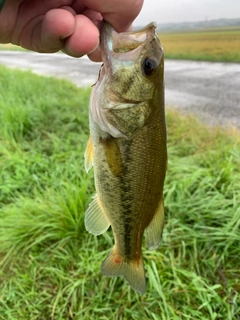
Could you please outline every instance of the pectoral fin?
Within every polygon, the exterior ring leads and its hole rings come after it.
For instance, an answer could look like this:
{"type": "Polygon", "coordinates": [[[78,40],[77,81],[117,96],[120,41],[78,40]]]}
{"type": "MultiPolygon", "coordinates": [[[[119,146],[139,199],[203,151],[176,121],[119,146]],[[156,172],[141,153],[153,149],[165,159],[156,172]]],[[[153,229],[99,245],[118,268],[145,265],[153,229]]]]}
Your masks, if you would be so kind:
{"type": "Polygon", "coordinates": [[[157,249],[160,243],[162,235],[162,233],[164,225],[164,211],[163,200],[161,200],[154,216],[152,220],[148,226],[145,230],[146,239],[147,245],[149,250],[153,250],[157,249]]]}
{"type": "Polygon", "coordinates": [[[99,235],[103,233],[108,229],[110,225],[102,209],[101,204],[99,200],[97,195],[96,195],[93,200],[90,204],[86,212],[85,217],[85,227],[88,232],[93,234],[95,235],[99,235]]]}
{"type": "Polygon", "coordinates": [[[92,167],[93,165],[93,148],[91,136],[88,141],[86,149],[84,154],[85,162],[85,169],[87,173],[92,167]]]}

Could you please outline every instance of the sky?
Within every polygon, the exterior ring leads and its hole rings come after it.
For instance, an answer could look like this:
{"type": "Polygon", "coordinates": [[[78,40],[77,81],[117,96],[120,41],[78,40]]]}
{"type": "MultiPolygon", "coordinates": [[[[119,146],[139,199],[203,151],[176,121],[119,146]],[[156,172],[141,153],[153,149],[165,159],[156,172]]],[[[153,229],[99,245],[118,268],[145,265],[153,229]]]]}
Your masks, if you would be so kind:
{"type": "Polygon", "coordinates": [[[222,18],[240,18],[240,0],[145,0],[142,10],[140,14],[137,18],[134,23],[135,26],[148,24],[151,21],[155,21],[158,23],[170,23],[187,22],[209,20],[217,19],[222,18]]]}

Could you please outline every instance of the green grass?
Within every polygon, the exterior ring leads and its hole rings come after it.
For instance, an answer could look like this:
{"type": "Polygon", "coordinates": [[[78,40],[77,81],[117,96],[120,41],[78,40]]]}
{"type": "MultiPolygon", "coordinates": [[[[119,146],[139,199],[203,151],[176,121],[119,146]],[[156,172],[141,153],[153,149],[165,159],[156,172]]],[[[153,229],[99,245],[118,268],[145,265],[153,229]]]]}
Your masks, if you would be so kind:
{"type": "Polygon", "coordinates": [[[27,49],[25,49],[19,46],[11,44],[1,44],[0,42],[0,51],[3,50],[18,51],[27,51],[27,49]]]}
{"type": "Polygon", "coordinates": [[[88,134],[88,108],[89,90],[79,89],[67,82],[37,76],[30,73],[11,70],[1,67],[0,74],[0,225],[0,319],[10,320],[125,319],[157,319],[164,320],[175,319],[210,320],[240,319],[240,267],[239,263],[240,251],[240,136],[239,132],[225,132],[219,129],[207,128],[192,118],[184,117],[172,111],[167,113],[169,161],[165,192],[166,223],[161,248],[152,252],[147,251],[143,242],[143,249],[148,286],[146,295],[141,296],[133,292],[122,278],[110,278],[100,275],[100,265],[114,243],[111,231],[98,238],[85,232],[83,221],[85,210],[94,192],[92,171],[88,176],[84,171],[83,156],[88,134]]]}
{"type": "Polygon", "coordinates": [[[165,33],[160,33],[160,39],[163,45],[166,58],[173,59],[202,60],[200,61],[240,62],[240,27],[224,28],[217,28],[202,30],[181,32],[165,33]]]}

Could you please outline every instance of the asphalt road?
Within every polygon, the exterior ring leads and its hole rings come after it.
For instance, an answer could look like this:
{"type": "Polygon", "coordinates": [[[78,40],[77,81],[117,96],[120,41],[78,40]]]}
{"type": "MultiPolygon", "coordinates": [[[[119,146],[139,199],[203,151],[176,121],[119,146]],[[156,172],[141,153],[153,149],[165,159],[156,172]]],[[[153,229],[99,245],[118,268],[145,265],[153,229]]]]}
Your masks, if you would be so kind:
{"type": "MultiPolygon", "coordinates": [[[[178,108],[184,112],[194,114],[207,123],[211,125],[235,126],[240,128],[240,64],[232,63],[217,63],[171,60],[165,60],[165,71],[166,103],[167,107],[171,107],[178,108]]],[[[63,54],[40,54],[32,52],[6,51],[0,51],[0,64],[15,68],[31,70],[36,73],[44,75],[55,76],[59,78],[65,78],[73,82],[79,86],[91,86],[96,81],[100,64],[91,62],[85,57],[78,59],[67,56],[63,54]]]]}

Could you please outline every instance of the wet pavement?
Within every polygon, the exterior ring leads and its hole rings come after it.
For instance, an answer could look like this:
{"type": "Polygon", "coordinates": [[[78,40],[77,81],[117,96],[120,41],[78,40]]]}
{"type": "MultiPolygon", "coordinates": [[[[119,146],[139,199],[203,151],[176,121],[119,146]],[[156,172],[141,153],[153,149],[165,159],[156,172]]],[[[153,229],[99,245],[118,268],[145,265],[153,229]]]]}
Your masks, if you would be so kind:
{"type": "Polygon", "coordinates": [[[179,108],[185,112],[189,112],[197,115],[203,120],[209,124],[214,125],[221,125],[234,126],[240,128],[240,64],[232,63],[220,63],[185,61],[168,60],[165,65],[166,83],[166,104],[179,108]]]}
{"type": "MultiPolygon", "coordinates": [[[[192,113],[196,115],[207,123],[212,125],[235,126],[240,128],[240,63],[217,63],[176,60],[165,60],[165,71],[166,103],[167,107],[172,107],[177,108],[187,113],[192,113]]],[[[96,82],[101,63],[92,63],[87,57],[79,58],[73,58],[60,53],[54,54],[40,54],[32,52],[18,51],[0,51],[0,63],[9,67],[30,70],[39,74],[53,76],[70,80],[78,86],[90,86],[96,82]]]]}

